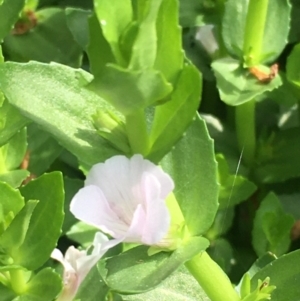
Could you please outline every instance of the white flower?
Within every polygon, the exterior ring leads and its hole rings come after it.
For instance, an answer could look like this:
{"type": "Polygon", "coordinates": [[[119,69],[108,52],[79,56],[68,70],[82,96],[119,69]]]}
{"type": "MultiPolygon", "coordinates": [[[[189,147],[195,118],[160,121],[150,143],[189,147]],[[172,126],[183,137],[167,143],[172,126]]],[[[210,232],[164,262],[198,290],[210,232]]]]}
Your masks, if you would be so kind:
{"type": "Polygon", "coordinates": [[[201,27],[200,28],[196,35],[196,40],[200,41],[200,42],[209,55],[213,55],[219,48],[219,46],[214,34],[214,26],[212,25],[205,25],[201,27]]]}
{"type": "Polygon", "coordinates": [[[170,226],[170,215],[165,200],[168,195],[174,188],[174,184],[170,176],[157,166],[149,161],[144,159],[141,155],[135,155],[129,159],[124,156],[115,156],[102,163],[94,165],[88,174],[85,183],[85,187],[80,190],[74,197],[70,205],[71,212],[80,220],[88,224],[92,225],[109,234],[120,242],[142,243],[148,245],[153,245],[158,243],[167,233],[170,226]]]}
{"type": "Polygon", "coordinates": [[[69,301],[73,300],[75,296],[80,285],[93,266],[97,263],[107,250],[116,244],[115,242],[109,241],[107,237],[103,233],[98,232],[95,236],[93,243],[93,249],[92,254],[88,255],[86,250],[79,250],[72,246],[68,248],[64,257],[60,250],[54,249],[50,257],[58,261],[64,266],[63,279],[64,285],[63,289],[58,298],[57,301],[69,301]]]}

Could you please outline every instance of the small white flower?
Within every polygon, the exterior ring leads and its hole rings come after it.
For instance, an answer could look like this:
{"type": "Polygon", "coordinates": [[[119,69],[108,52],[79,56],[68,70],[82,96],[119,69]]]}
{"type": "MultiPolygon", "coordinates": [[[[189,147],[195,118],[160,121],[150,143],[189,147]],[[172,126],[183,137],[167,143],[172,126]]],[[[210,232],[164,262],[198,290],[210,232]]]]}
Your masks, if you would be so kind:
{"type": "Polygon", "coordinates": [[[77,219],[94,226],[107,233],[120,242],[142,243],[148,245],[153,245],[158,243],[167,233],[170,226],[170,215],[165,200],[168,195],[174,188],[174,184],[170,176],[157,166],[149,161],[144,159],[141,155],[135,155],[129,159],[124,156],[115,156],[102,163],[94,165],[88,174],[85,182],[85,186],[76,194],[71,202],[70,209],[77,219]]]}
{"type": "Polygon", "coordinates": [[[205,50],[206,50],[208,54],[213,55],[219,48],[219,46],[214,34],[214,26],[212,25],[205,25],[201,27],[200,28],[196,35],[196,40],[200,41],[200,42],[205,50]]]}
{"type": "Polygon", "coordinates": [[[116,244],[115,242],[109,241],[107,237],[103,233],[98,232],[95,236],[93,243],[93,249],[92,254],[88,255],[86,250],[79,250],[72,246],[68,248],[64,257],[60,250],[54,249],[50,257],[60,262],[64,267],[63,278],[64,286],[62,291],[57,300],[58,301],[72,301],[74,298],[80,285],[93,266],[97,263],[107,250],[116,244]]]}

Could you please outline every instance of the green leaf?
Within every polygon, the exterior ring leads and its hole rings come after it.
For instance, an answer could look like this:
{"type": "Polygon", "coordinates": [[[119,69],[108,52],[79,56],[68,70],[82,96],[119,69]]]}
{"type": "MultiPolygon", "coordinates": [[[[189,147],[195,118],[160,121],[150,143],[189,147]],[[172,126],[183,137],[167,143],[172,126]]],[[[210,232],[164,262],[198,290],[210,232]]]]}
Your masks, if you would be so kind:
{"type": "Polygon", "coordinates": [[[218,238],[211,243],[211,247],[207,250],[207,252],[212,258],[227,274],[231,271],[232,265],[232,259],[234,258],[233,253],[233,249],[230,244],[226,239],[222,238],[218,238]]]}
{"type": "Polygon", "coordinates": [[[297,43],[300,39],[300,22],[299,18],[300,8],[300,4],[298,0],[291,0],[290,2],[292,6],[291,17],[291,28],[289,34],[289,42],[290,44],[297,43]]]}
{"type": "Polygon", "coordinates": [[[18,213],[5,231],[0,237],[0,246],[5,249],[8,254],[13,258],[15,253],[22,244],[24,241],[34,209],[38,203],[38,201],[29,200],[25,205],[18,213]]]}
{"type": "Polygon", "coordinates": [[[69,206],[70,208],[70,203],[75,194],[81,189],[84,185],[83,181],[78,179],[71,179],[66,177],[65,176],[64,181],[65,198],[64,207],[65,216],[62,230],[64,234],[66,232],[71,228],[71,226],[77,222],[77,220],[74,216],[70,211],[69,206]]]}
{"type": "Polygon", "coordinates": [[[155,162],[159,162],[164,155],[172,148],[174,144],[181,136],[191,122],[199,105],[200,94],[202,89],[201,80],[199,73],[195,67],[191,65],[185,66],[180,75],[174,90],[169,99],[165,104],[159,105],[155,108],[155,114],[152,126],[150,141],[152,145],[150,154],[148,157],[155,162]]]}
{"type": "Polygon", "coordinates": [[[67,25],[73,36],[75,40],[81,47],[84,51],[87,47],[89,42],[89,30],[88,19],[91,15],[91,11],[89,11],[77,8],[66,8],[65,12],[66,14],[66,19],[67,25]]]}
{"type": "Polygon", "coordinates": [[[12,104],[20,109],[22,113],[30,118],[40,125],[45,130],[52,134],[58,141],[62,145],[76,156],[85,165],[90,166],[119,153],[98,135],[91,122],[91,115],[97,111],[103,109],[107,110],[112,108],[95,94],[83,88],[91,79],[91,75],[82,70],[78,70],[57,64],[51,64],[49,65],[33,62],[27,64],[7,63],[0,65],[0,86],[10,102],[12,104]],[[34,89],[35,93],[31,93],[34,89]]]}
{"type": "MultiPolygon", "coordinates": [[[[288,0],[273,0],[267,2],[269,3],[264,31],[263,46],[262,44],[260,63],[269,63],[275,60],[280,54],[286,45],[290,26],[289,27],[291,7],[288,0]],[[273,23],[273,27],[269,25],[273,23]]],[[[225,5],[225,11],[222,26],[222,34],[225,46],[231,55],[237,57],[241,60],[243,60],[243,47],[245,35],[246,20],[249,0],[243,0],[237,1],[235,0],[228,0],[225,5]]]]}
{"type": "Polygon", "coordinates": [[[270,284],[276,286],[276,290],[272,294],[272,301],[281,301],[285,300],[290,301],[299,301],[300,289],[299,283],[300,277],[300,267],[299,263],[300,259],[300,250],[297,250],[281,257],[273,261],[267,265],[252,277],[251,282],[251,291],[255,289],[257,285],[258,279],[265,279],[266,277],[270,277],[270,284]]]}
{"type": "Polygon", "coordinates": [[[122,65],[123,60],[119,46],[119,40],[126,27],[127,27],[132,20],[133,16],[131,0],[126,0],[115,2],[108,0],[94,0],[95,11],[102,29],[103,35],[107,41],[110,45],[112,51],[118,63],[122,65]]]}
{"type": "Polygon", "coordinates": [[[18,297],[13,301],[52,301],[59,293],[62,287],[62,281],[60,277],[52,268],[46,268],[41,270],[31,279],[27,285],[27,290],[25,294],[18,297]]]}
{"type": "Polygon", "coordinates": [[[258,146],[256,165],[254,171],[256,180],[262,183],[273,183],[286,181],[286,180],[300,176],[300,158],[299,160],[300,143],[299,138],[300,132],[300,128],[289,128],[291,129],[283,130],[277,133],[272,133],[268,139],[261,140],[258,146]]]}
{"type": "Polygon", "coordinates": [[[4,217],[11,212],[12,212],[14,216],[21,210],[24,205],[24,200],[19,191],[13,188],[7,184],[5,183],[0,182],[0,192],[1,208],[0,208],[4,217]]]}
{"type": "Polygon", "coordinates": [[[20,186],[25,179],[30,175],[30,172],[26,170],[20,169],[18,170],[8,171],[8,172],[0,174],[0,182],[4,182],[8,184],[12,187],[16,188],[20,186]]]}
{"type": "Polygon", "coordinates": [[[74,300],[80,299],[80,301],[102,301],[106,300],[106,296],[109,291],[109,289],[101,277],[98,271],[97,266],[94,266],[81,284],[77,293],[74,300]]]}
{"type": "Polygon", "coordinates": [[[105,71],[101,77],[96,77],[91,84],[90,88],[97,93],[102,98],[106,100],[114,106],[119,111],[125,115],[129,114],[139,109],[141,109],[153,104],[158,101],[166,97],[172,91],[172,86],[166,81],[161,72],[154,70],[141,70],[135,71],[128,69],[124,69],[115,65],[109,64],[105,69],[105,71]]]}
{"type": "Polygon", "coordinates": [[[254,220],[254,225],[252,235],[253,246],[258,256],[261,256],[268,251],[269,251],[277,255],[281,255],[287,251],[290,245],[291,240],[290,237],[290,232],[294,222],[294,218],[290,214],[286,214],[283,209],[278,199],[274,193],[269,193],[262,201],[259,208],[256,212],[254,220]]]}
{"type": "Polygon", "coordinates": [[[250,181],[246,178],[240,175],[234,174],[230,174],[228,165],[225,158],[222,154],[216,155],[216,159],[218,163],[218,172],[220,187],[219,195],[219,199],[220,209],[226,209],[229,207],[234,206],[246,200],[256,191],[257,187],[254,183],[250,181]]]}
{"type": "Polygon", "coordinates": [[[257,259],[250,268],[247,273],[249,273],[249,276],[252,277],[262,269],[270,263],[277,259],[277,257],[273,254],[269,252],[268,252],[257,259]]]}
{"type": "Polygon", "coordinates": [[[137,35],[133,46],[132,51],[131,59],[129,64],[129,68],[136,70],[152,68],[155,62],[157,53],[157,38],[156,25],[158,14],[159,9],[163,0],[157,0],[155,1],[151,1],[146,8],[147,11],[143,11],[143,18],[139,23],[139,27],[137,35]]]}
{"type": "Polygon", "coordinates": [[[148,247],[144,246],[137,247],[106,260],[106,265],[101,261],[99,262],[98,267],[101,275],[103,275],[109,287],[115,291],[125,293],[138,293],[146,291],[158,285],[173,272],[186,261],[207,248],[209,244],[208,240],[202,237],[193,237],[172,253],[162,252],[149,257],[147,253],[148,247]],[[138,275],[138,277],[132,277],[132,275],[138,275]]]}
{"type": "Polygon", "coordinates": [[[215,217],[218,207],[218,191],[219,189],[217,181],[217,166],[214,155],[213,142],[209,136],[204,122],[198,115],[190,126],[182,139],[176,144],[174,148],[161,162],[163,169],[171,176],[175,183],[175,196],[179,204],[186,221],[189,231],[193,235],[197,235],[205,233],[211,226],[215,217]]]}
{"type": "Polygon", "coordinates": [[[218,11],[217,3],[212,0],[205,1],[189,0],[180,0],[180,11],[179,9],[180,17],[180,25],[185,28],[185,27],[189,27],[202,26],[206,24],[215,24],[220,17],[220,11],[218,11]]]}
{"type": "MultiPolygon", "coordinates": [[[[247,70],[242,68],[240,62],[230,58],[223,58],[225,59],[220,59],[213,62],[212,65],[217,81],[217,86],[219,90],[221,100],[229,105],[236,106],[244,103],[251,100],[267,91],[271,91],[279,87],[282,83],[280,76],[278,75],[274,78],[268,83],[261,83],[252,75],[247,70]]],[[[268,67],[262,65],[257,67],[268,74],[270,71],[268,67]]]]}
{"type": "Polygon", "coordinates": [[[8,101],[4,101],[4,103],[0,108],[0,146],[1,146],[7,143],[12,136],[13,136],[21,129],[27,124],[29,123],[29,120],[20,114],[18,110],[8,103],[8,101]]]}
{"type": "Polygon", "coordinates": [[[68,238],[84,247],[89,247],[94,238],[95,234],[95,233],[99,231],[98,229],[92,226],[86,224],[82,222],[78,222],[74,224],[73,225],[70,230],[66,233],[68,238]]]}
{"type": "Polygon", "coordinates": [[[58,8],[47,8],[36,12],[36,14],[38,21],[37,25],[27,33],[22,35],[8,35],[4,41],[3,50],[9,55],[9,59],[14,61],[25,62],[32,60],[43,62],[49,62],[53,61],[75,67],[79,67],[81,64],[82,49],[75,41],[67,25],[65,10],[58,8]]]}
{"type": "Polygon", "coordinates": [[[18,168],[23,160],[26,152],[27,146],[27,134],[26,127],[12,137],[9,142],[0,148],[0,155],[4,161],[6,170],[7,171],[13,170],[18,168]]]}
{"type": "Polygon", "coordinates": [[[113,54],[109,44],[105,39],[102,29],[95,13],[94,12],[88,21],[89,29],[89,43],[87,49],[87,53],[89,58],[90,66],[91,71],[94,76],[105,76],[105,67],[107,63],[115,63],[116,61],[113,54]]]}
{"type": "Polygon", "coordinates": [[[15,253],[16,257],[15,264],[19,264],[30,270],[33,270],[41,266],[49,257],[55,247],[60,234],[64,216],[63,211],[63,206],[64,196],[62,176],[60,172],[52,172],[54,173],[45,174],[37,179],[31,181],[25,186],[21,187],[20,191],[26,200],[33,199],[40,200],[32,216],[30,224],[24,242],[21,246],[15,253]]]}
{"type": "Polygon", "coordinates": [[[157,50],[156,57],[154,65],[154,69],[159,70],[163,73],[168,82],[174,83],[179,73],[183,66],[183,55],[181,37],[181,30],[178,25],[178,0],[163,0],[160,8],[158,14],[156,23],[157,39],[157,50]]]}
{"type": "Polygon", "coordinates": [[[13,27],[17,20],[18,20],[19,14],[22,10],[25,4],[25,0],[16,0],[12,2],[13,1],[7,0],[3,0],[0,4],[0,43],[6,35],[13,27]]]}
{"type": "Polygon", "coordinates": [[[52,137],[46,132],[42,130],[35,124],[31,124],[28,128],[28,139],[29,163],[28,170],[36,176],[40,175],[47,170],[54,161],[61,153],[63,149],[61,145],[52,137]]]}
{"type": "Polygon", "coordinates": [[[228,231],[232,225],[234,217],[234,208],[230,207],[218,210],[214,220],[213,224],[206,234],[205,235],[210,241],[214,241],[215,240],[219,237],[227,233],[228,231]]]}
{"type": "Polygon", "coordinates": [[[124,296],[124,300],[133,301],[158,301],[156,300],[165,301],[210,301],[203,290],[196,281],[190,274],[184,266],[182,266],[175,272],[171,275],[156,288],[146,293],[141,294],[129,295],[124,296]]]}
{"type": "Polygon", "coordinates": [[[290,55],[288,56],[286,68],[287,75],[287,79],[291,82],[295,84],[296,86],[300,87],[300,57],[299,59],[300,53],[300,43],[295,46],[294,47],[290,55]]]}
{"type": "Polygon", "coordinates": [[[226,49],[231,55],[242,59],[243,55],[244,34],[245,34],[246,21],[248,6],[248,1],[246,0],[234,1],[236,0],[228,0],[225,4],[225,9],[222,24],[222,35],[226,49]]]}
{"type": "Polygon", "coordinates": [[[15,295],[9,288],[5,286],[1,283],[0,284],[0,291],[1,301],[9,301],[14,300],[12,299],[16,296],[15,295]]]}
{"type": "Polygon", "coordinates": [[[269,63],[275,60],[280,55],[288,41],[288,36],[290,28],[290,24],[291,6],[289,0],[274,0],[269,2],[269,4],[267,16],[265,28],[264,37],[262,48],[262,63],[269,63]],[[270,24],[277,25],[275,26],[268,26],[270,24]]]}

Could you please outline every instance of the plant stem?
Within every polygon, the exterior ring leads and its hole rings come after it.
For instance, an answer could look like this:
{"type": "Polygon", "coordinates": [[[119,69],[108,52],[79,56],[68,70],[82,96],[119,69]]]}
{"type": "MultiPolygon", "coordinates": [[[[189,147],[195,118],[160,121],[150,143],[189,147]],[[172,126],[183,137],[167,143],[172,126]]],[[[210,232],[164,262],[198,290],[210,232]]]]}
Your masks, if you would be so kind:
{"type": "Polygon", "coordinates": [[[235,114],[235,121],[236,129],[238,144],[240,151],[243,151],[243,158],[245,162],[249,165],[253,162],[255,154],[256,146],[255,122],[255,121],[255,99],[247,102],[243,104],[236,107],[235,114]]]}
{"type": "Polygon", "coordinates": [[[130,144],[132,152],[136,154],[141,154],[144,156],[148,153],[149,143],[145,114],[143,109],[139,109],[133,113],[126,116],[126,131],[128,135],[129,144],[130,144]]]}
{"type": "Polygon", "coordinates": [[[24,272],[22,270],[18,269],[19,270],[11,270],[10,272],[11,286],[14,292],[18,295],[20,295],[25,292],[26,288],[26,280],[24,276],[24,272]]]}
{"type": "Polygon", "coordinates": [[[261,58],[261,54],[263,42],[265,26],[267,15],[269,0],[250,0],[249,2],[247,15],[246,22],[246,26],[244,36],[244,51],[245,62],[248,67],[251,67],[255,65],[259,64],[261,58]]]}
{"type": "Polygon", "coordinates": [[[220,266],[215,263],[206,252],[202,252],[184,264],[200,285],[210,299],[212,301],[239,301],[240,299],[237,293],[234,289],[228,277],[220,267],[220,266]]]}

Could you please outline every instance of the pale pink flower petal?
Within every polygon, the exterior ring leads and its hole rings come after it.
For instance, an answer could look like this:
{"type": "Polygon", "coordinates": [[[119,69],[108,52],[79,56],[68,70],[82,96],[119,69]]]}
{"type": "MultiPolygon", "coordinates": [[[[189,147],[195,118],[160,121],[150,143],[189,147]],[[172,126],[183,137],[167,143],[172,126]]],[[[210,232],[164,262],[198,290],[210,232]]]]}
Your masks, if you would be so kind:
{"type": "Polygon", "coordinates": [[[170,216],[164,200],[174,188],[174,184],[170,176],[157,166],[149,161],[144,159],[141,155],[135,155],[129,159],[124,156],[115,156],[102,163],[94,165],[88,174],[85,182],[85,186],[76,194],[71,202],[70,209],[73,214],[79,219],[102,230],[104,232],[121,241],[140,243],[151,245],[157,243],[167,234],[170,224],[170,216]]]}
{"type": "Polygon", "coordinates": [[[107,237],[99,232],[95,234],[93,245],[93,249],[92,254],[88,255],[86,250],[78,250],[72,246],[68,248],[64,257],[60,250],[54,249],[50,257],[60,262],[64,267],[63,279],[64,285],[63,289],[58,298],[57,301],[72,301],[74,298],[80,285],[87,275],[91,269],[100,259],[108,249],[114,246],[120,242],[116,240],[109,241],[107,237]]]}
{"type": "Polygon", "coordinates": [[[74,215],[78,219],[86,223],[96,227],[100,229],[104,232],[114,237],[118,236],[123,236],[127,233],[127,228],[124,224],[119,218],[117,214],[113,211],[108,202],[101,189],[97,186],[91,185],[92,186],[87,186],[79,190],[79,191],[74,197],[70,205],[70,210],[74,215]]]}

